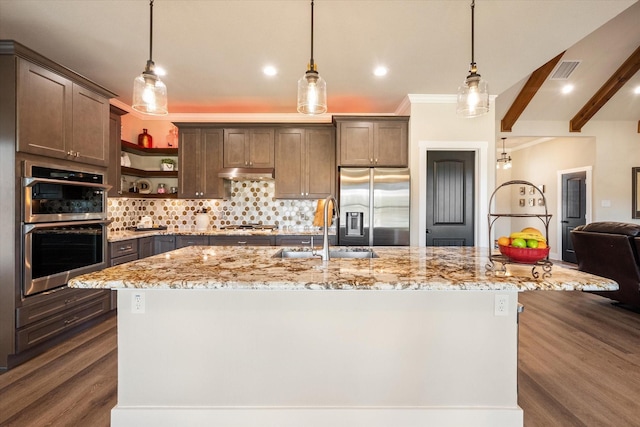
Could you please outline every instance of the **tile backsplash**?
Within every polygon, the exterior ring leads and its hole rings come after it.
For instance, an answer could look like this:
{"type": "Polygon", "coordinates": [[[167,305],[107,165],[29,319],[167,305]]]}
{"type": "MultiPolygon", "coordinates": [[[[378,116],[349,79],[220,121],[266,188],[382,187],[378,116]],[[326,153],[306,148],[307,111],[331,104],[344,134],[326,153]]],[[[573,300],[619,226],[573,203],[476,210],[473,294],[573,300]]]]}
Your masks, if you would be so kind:
{"type": "Polygon", "coordinates": [[[233,181],[230,200],[210,199],[160,199],[130,198],[109,198],[108,203],[108,217],[112,221],[109,227],[110,231],[120,231],[136,226],[143,216],[151,216],[155,225],[167,227],[172,230],[194,231],[196,224],[196,214],[204,208],[209,212],[211,228],[225,225],[259,223],[279,226],[301,231],[312,225],[318,200],[288,200],[275,198],[274,181],[233,181]]]}

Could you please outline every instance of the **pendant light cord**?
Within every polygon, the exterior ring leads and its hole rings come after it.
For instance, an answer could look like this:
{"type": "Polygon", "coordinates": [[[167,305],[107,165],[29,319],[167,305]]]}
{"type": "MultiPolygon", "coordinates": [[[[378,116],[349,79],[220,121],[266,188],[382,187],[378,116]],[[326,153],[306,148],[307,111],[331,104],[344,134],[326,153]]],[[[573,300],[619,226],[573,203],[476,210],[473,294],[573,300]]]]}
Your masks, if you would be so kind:
{"type": "Polygon", "coordinates": [[[472,0],[471,7],[471,65],[472,69],[475,68],[474,51],[474,18],[475,0],[472,0]]]}
{"type": "Polygon", "coordinates": [[[314,1],[312,0],[311,3],[311,50],[310,65],[309,67],[311,71],[315,71],[315,66],[313,57],[314,37],[314,1]]]}
{"type": "Polygon", "coordinates": [[[150,34],[149,49],[150,53],[149,54],[149,61],[153,62],[152,61],[152,55],[153,35],[153,6],[154,0],[150,0],[150,34]]]}

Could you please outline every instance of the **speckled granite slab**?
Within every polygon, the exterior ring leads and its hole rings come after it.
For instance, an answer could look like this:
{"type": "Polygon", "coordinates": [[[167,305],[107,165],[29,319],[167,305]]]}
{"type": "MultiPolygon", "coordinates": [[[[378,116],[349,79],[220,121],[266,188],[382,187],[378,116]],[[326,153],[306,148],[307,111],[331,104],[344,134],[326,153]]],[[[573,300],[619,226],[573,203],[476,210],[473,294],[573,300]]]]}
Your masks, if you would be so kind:
{"type": "MultiPolygon", "coordinates": [[[[249,235],[266,236],[308,235],[322,235],[322,230],[307,230],[301,231],[277,230],[270,230],[252,229],[248,230],[228,229],[222,229],[212,228],[205,231],[167,230],[159,230],[139,231],[127,230],[123,231],[109,232],[108,237],[108,242],[113,242],[158,235],[185,235],[224,236],[245,236],[249,235]]],[[[335,235],[335,233],[330,233],[330,235],[335,235]]]]}
{"type": "Polygon", "coordinates": [[[532,277],[532,266],[509,264],[505,275],[485,270],[489,252],[483,249],[464,247],[374,247],[379,259],[333,259],[325,263],[320,258],[302,259],[280,259],[272,257],[281,247],[213,247],[191,246],[70,279],[69,287],[85,288],[240,289],[282,290],[538,290],[616,290],[619,286],[612,280],[554,265],[550,277],[532,277]]]}

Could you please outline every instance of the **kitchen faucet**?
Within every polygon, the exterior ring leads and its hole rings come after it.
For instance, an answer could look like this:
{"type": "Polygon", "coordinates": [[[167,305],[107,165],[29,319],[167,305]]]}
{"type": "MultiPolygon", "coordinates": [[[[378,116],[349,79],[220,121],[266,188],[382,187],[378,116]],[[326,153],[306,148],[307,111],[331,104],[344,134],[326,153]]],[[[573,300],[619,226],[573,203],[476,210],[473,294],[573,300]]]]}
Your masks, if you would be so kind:
{"type": "Polygon", "coordinates": [[[328,210],[329,202],[332,202],[335,213],[337,218],[339,218],[339,210],[337,202],[335,198],[331,195],[326,197],[324,202],[323,223],[323,246],[321,256],[323,261],[329,261],[330,257],[329,252],[329,240],[328,231],[329,227],[328,220],[328,210]]]}

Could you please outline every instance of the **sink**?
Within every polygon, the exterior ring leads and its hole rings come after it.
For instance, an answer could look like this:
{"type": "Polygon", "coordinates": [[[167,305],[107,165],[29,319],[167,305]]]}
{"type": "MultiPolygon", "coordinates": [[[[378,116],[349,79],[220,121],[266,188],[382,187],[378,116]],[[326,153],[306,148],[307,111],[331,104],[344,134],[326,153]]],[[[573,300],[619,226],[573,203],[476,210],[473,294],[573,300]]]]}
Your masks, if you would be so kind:
{"type": "MultiPolygon", "coordinates": [[[[378,258],[380,257],[370,248],[364,248],[347,247],[332,249],[329,252],[330,258],[338,258],[345,259],[343,258],[355,259],[378,258]]],[[[277,251],[273,256],[273,258],[295,258],[299,259],[308,258],[320,258],[321,249],[316,249],[314,254],[311,249],[306,247],[302,247],[300,248],[284,248],[277,251]]]]}

